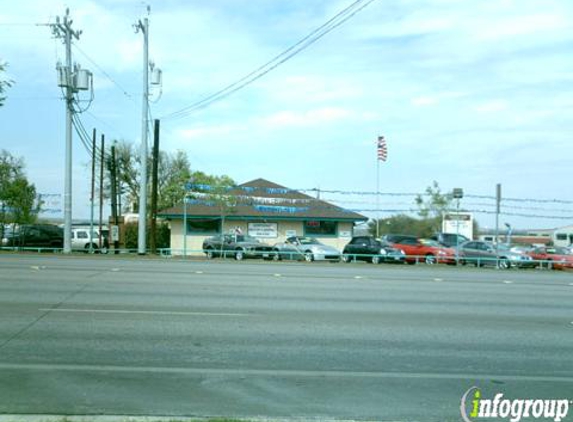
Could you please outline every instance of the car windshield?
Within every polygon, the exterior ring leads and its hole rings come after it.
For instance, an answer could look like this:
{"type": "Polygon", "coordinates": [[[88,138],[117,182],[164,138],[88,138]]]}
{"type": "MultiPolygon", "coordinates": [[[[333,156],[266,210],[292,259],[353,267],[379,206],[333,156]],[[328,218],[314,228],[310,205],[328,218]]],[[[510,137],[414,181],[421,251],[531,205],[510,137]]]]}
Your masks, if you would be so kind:
{"type": "Polygon", "coordinates": [[[316,239],[308,237],[302,237],[304,238],[299,238],[298,240],[301,245],[312,245],[321,244],[316,239]]]}
{"type": "Polygon", "coordinates": [[[248,235],[234,235],[230,237],[237,242],[244,242],[255,243],[259,243],[259,241],[258,239],[248,235]]]}
{"type": "Polygon", "coordinates": [[[440,243],[434,240],[428,239],[420,239],[420,243],[425,246],[436,247],[444,247],[440,243]]]}

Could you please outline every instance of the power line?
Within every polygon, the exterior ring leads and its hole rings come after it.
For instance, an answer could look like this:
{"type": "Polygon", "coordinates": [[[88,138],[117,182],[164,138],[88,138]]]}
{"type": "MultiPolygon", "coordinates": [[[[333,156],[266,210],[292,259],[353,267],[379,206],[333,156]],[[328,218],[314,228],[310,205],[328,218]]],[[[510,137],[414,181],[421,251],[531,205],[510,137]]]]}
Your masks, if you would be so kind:
{"type": "Polygon", "coordinates": [[[122,86],[113,78],[86,53],[75,43],[73,45],[78,52],[82,55],[93,65],[110,81],[121,91],[124,96],[125,96],[131,101],[135,103],[135,101],[131,94],[128,93],[126,89],[122,86]]]}
{"type": "Polygon", "coordinates": [[[313,44],[330,32],[338,27],[376,0],[357,0],[338,13],[322,25],[266,63],[256,69],[233,83],[218,91],[191,105],[172,113],[166,115],[161,118],[163,120],[171,120],[183,118],[197,110],[205,108],[214,102],[221,100],[229,96],[257,80],[287,61],[313,44]]]}

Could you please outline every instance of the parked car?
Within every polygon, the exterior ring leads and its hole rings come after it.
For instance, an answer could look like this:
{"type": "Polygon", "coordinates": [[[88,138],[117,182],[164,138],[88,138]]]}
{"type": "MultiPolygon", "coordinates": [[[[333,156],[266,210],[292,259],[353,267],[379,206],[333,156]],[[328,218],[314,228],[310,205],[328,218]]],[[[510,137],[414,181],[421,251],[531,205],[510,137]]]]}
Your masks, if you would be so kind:
{"type": "Polygon", "coordinates": [[[211,259],[217,256],[231,256],[238,260],[242,260],[245,258],[256,258],[271,259],[273,254],[273,248],[253,237],[241,234],[237,235],[226,234],[224,235],[217,235],[204,240],[202,248],[208,259],[211,259]]]}
{"type": "Polygon", "coordinates": [[[573,269],[573,254],[569,248],[561,247],[538,247],[529,252],[529,254],[534,261],[541,267],[546,266],[547,268],[562,269],[573,269]]]}
{"type": "Polygon", "coordinates": [[[372,262],[373,264],[377,264],[381,262],[404,263],[406,258],[404,251],[393,247],[388,243],[375,238],[371,236],[357,236],[352,238],[350,242],[344,247],[342,254],[342,262],[349,262],[353,260],[362,260],[372,262]]]}
{"type": "Polygon", "coordinates": [[[292,236],[288,238],[283,242],[275,244],[273,248],[274,254],[274,259],[278,260],[285,259],[305,260],[309,262],[317,260],[325,260],[340,261],[340,253],[336,248],[326,245],[311,237],[292,236]]]}
{"type": "Polygon", "coordinates": [[[57,226],[48,224],[31,224],[29,225],[22,225],[12,232],[7,234],[2,240],[2,246],[22,248],[50,248],[59,249],[63,248],[63,229],[57,226]]]}
{"type": "Polygon", "coordinates": [[[109,241],[107,236],[102,229],[102,246],[100,251],[99,245],[100,241],[99,232],[99,228],[94,228],[90,237],[90,228],[72,228],[71,235],[71,241],[72,249],[77,250],[82,250],[88,252],[90,251],[95,252],[107,253],[109,246],[109,241]]]}
{"type": "Polygon", "coordinates": [[[414,264],[418,262],[424,262],[429,265],[439,263],[443,263],[453,265],[457,264],[455,250],[451,248],[447,248],[435,241],[430,239],[421,239],[415,236],[409,235],[387,235],[383,238],[395,248],[402,250],[406,255],[406,262],[410,264],[414,264]]]}
{"type": "Polygon", "coordinates": [[[508,269],[512,267],[519,267],[521,268],[534,266],[535,264],[531,257],[525,253],[514,250],[505,245],[498,245],[499,254],[494,245],[488,242],[480,241],[469,241],[460,245],[459,249],[459,253],[464,264],[473,264],[476,266],[497,266],[503,269],[508,269]]]}
{"type": "Polygon", "coordinates": [[[456,247],[461,244],[470,240],[465,236],[460,234],[452,233],[438,233],[433,236],[429,238],[436,241],[442,245],[448,247],[456,247]]]}

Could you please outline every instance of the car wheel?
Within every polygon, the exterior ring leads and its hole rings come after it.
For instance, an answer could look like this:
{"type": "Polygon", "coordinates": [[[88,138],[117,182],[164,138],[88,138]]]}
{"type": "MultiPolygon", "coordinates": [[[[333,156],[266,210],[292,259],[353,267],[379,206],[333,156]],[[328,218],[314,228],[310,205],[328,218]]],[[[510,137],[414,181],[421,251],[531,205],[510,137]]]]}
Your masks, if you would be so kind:
{"type": "Polygon", "coordinates": [[[205,251],[206,257],[208,260],[209,258],[209,260],[214,258],[214,253],[212,249],[206,249],[205,251]]]}
{"type": "Polygon", "coordinates": [[[95,254],[98,250],[98,248],[96,244],[88,244],[90,243],[86,244],[84,248],[86,253],[90,253],[95,254]],[[91,249],[90,251],[90,247],[91,245],[91,249]]]}
{"type": "Polygon", "coordinates": [[[507,258],[501,257],[503,258],[500,258],[498,265],[500,269],[509,269],[511,265],[510,264],[509,260],[507,258]]]}
{"type": "Polygon", "coordinates": [[[244,259],[244,251],[242,250],[236,250],[235,253],[235,260],[240,261],[244,259]]]}
{"type": "Polygon", "coordinates": [[[344,253],[341,257],[341,261],[346,263],[350,263],[351,261],[351,257],[349,255],[345,254],[344,253]]]}
{"type": "Polygon", "coordinates": [[[304,258],[306,262],[312,262],[314,260],[314,256],[312,252],[310,251],[306,251],[304,255],[304,258]]]}
{"type": "Polygon", "coordinates": [[[436,257],[434,255],[430,254],[427,254],[425,258],[425,263],[428,265],[432,265],[436,264],[436,257]]]}
{"type": "Polygon", "coordinates": [[[379,264],[380,262],[380,257],[377,255],[373,255],[375,256],[372,256],[371,260],[372,264],[379,264]]]}
{"type": "Polygon", "coordinates": [[[274,250],[273,253],[272,259],[275,261],[280,261],[282,258],[280,254],[279,250],[274,250]]]}

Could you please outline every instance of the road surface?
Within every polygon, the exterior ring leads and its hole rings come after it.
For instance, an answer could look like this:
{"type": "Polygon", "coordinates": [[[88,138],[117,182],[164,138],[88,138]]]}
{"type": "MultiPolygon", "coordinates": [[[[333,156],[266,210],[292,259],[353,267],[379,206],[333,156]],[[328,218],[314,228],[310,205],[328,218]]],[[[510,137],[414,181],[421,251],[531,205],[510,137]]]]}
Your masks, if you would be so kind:
{"type": "MultiPolygon", "coordinates": [[[[505,397],[538,399],[547,398],[573,399],[573,273],[536,270],[508,270],[392,265],[272,262],[191,261],[93,256],[26,255],[0,254],[0,414],[119,415],[266,417],[282,419],[408,421],[459,421],[461,396],[472,386],[479,386],[486,397],[502,392],[505,397]]],[[[567,420],[573,419],[573,406],[567,420]]]]}

